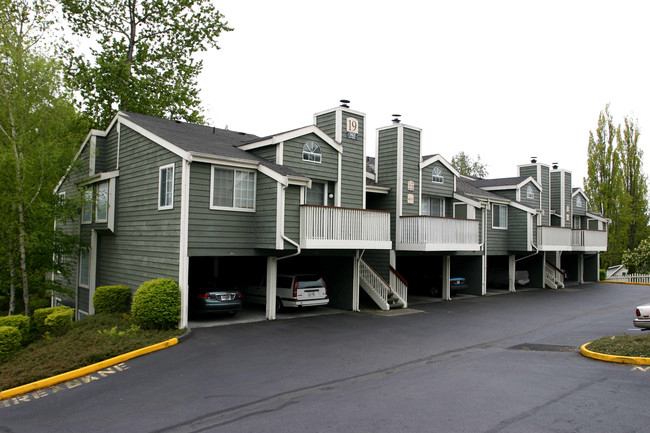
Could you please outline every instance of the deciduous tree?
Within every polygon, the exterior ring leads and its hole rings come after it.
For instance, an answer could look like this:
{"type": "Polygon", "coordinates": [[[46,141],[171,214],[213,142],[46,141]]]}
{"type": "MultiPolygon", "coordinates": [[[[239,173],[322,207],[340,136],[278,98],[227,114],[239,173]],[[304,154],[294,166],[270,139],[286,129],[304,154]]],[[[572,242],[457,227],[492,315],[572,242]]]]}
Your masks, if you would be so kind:
{"type": "Polygon", "coordinates": [[[480,155],[478,155],[476,160],[474,160],[464,152],[461,151],[452,157],[451,163],[461,174],[478,178],[486,178],[488,175],[487,166],[480,162],[480,155]]]}
{"type": "Polygon", "coordinates": [[[84,109],[99,127],[104,127],[114,115],[117,109],[164,117],[179,118],[197,123],[202,120],[197,79],[203,63],[194,55],[211,47],[218,49],[217,39],[222,31],[231,31],[224,18],[209,0],[60,0],[64,13],[74,33],[79,36],[94,38],[97,44],[90,48],[90,59],[82,54],[71,55],[70,81],[80,93],[84,109]]]}

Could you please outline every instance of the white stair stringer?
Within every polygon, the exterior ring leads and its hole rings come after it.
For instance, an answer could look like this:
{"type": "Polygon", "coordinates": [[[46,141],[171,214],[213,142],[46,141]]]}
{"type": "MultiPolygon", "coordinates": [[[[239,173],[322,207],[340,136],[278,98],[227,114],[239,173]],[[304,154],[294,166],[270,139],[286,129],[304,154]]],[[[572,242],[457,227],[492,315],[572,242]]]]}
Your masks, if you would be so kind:
{"type": "Polygon", "coordinates": [[[392,289],[388,283],[369,265],[364,260],[360,260],[359,265],[359,279],[360,285],[364,290],[382,310],[388,311],[392,308],[406,308],[406,303],[405,299],[392,289]]]}

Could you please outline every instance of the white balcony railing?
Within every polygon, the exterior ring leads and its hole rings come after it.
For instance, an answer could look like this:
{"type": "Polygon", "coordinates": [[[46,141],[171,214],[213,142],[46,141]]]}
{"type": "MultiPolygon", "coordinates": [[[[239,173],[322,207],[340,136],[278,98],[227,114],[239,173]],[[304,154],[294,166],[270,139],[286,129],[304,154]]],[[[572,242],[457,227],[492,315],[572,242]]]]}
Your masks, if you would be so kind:
{"type": "Polygon", "coordinates": [[[391,249],[392,245],[390,234],[390,213],[381,211],[321,206],[301,205],[300,213],[301,248],[343,249],[391,249]]]}
{"type": "Polygon", "coordinates": [[[572,230],[572,242],[573,250],[578,251],[607,251],[607,231],[595,230],[572,230]]]}
{"type": "Polygon", "coordinates": [[[537,241],[538,249],[545,251],[572,251],[572,230],[569,228],[545,226],[539,226],[537,229],[537,241]]]}
{"type": "Polygon", "coordinates": [[[397,245],[397,250],[434,251],[476,251],[480,250],[479,230],[480,226],[480,220],[461,219],[425,216],[403,217],[399,218],[397,245]]]}

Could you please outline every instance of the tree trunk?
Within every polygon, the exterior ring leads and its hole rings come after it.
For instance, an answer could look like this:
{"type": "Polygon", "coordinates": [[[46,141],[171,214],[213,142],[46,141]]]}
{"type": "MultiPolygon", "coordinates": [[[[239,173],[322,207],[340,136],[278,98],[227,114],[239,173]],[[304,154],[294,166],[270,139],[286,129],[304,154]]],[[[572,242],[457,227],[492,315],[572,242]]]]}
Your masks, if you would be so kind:
{"type": "MultiPolygon", "coordinates": [[[[10,289],[9,306],[8,315],[12,315],[15,314],[15,272],[13,256],[10,255],[9,261],[10,273],[10,289]]],[[[10,248],[9,251],[12,252],[12,248],[10,248]]]]}

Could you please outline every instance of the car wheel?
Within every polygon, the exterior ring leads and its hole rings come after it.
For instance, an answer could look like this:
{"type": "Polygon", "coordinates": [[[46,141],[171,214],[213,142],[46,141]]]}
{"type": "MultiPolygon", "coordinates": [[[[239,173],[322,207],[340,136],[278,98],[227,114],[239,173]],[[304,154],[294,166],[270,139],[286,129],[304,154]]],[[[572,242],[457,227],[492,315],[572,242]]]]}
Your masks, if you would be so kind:
{"type": "Polygon", "coordinates": [[[279,297],[277,298],[276,299],[276,313],[282,312],[283,311],[283,307],[281,299],[279,297]]]}
{"type": "Polygon", "coordinates": [[[434,288],[431,289],[431,296],[435,297],[439,297],[440,296],[440,292],[439,289],[438,289],[434,287],[434,288]]]}

